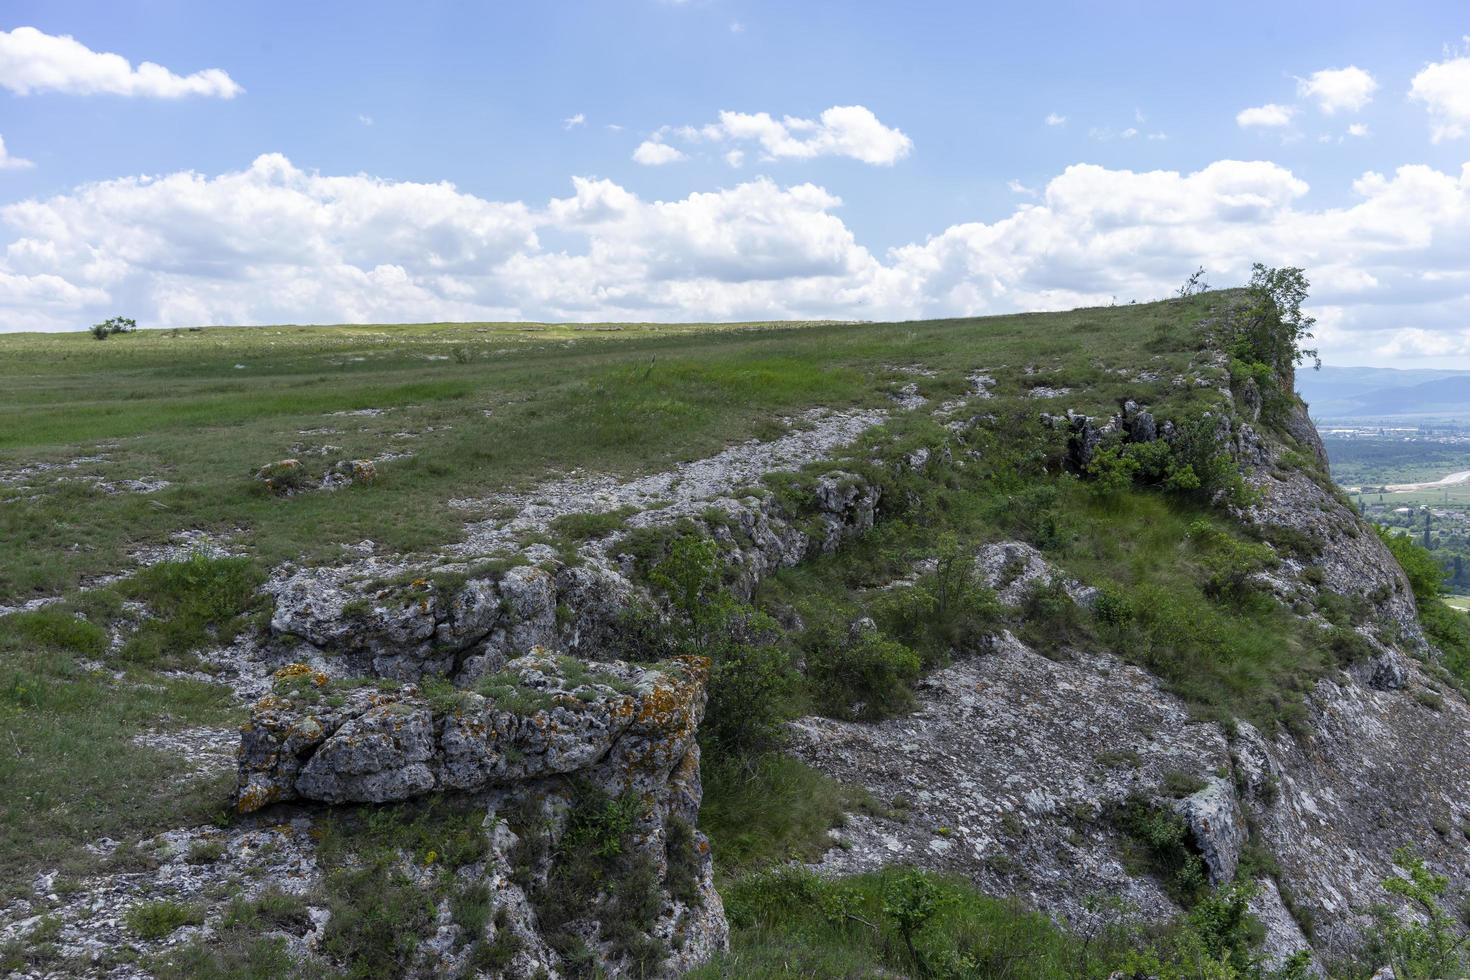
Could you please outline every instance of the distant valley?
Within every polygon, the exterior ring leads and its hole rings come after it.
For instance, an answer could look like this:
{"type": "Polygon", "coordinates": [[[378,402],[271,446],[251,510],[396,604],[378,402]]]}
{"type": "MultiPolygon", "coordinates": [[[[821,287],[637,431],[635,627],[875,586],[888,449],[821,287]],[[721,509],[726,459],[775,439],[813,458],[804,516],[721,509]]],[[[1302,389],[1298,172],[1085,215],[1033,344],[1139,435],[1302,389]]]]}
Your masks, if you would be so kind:
{"type": "Polygon", "coordinates": [[[1434,370],[1430,369],[1402,370],[1381,368],[1325,366],[1317,371],[1303,370],[1298,373],[1297,386],[1313,417],[1320,421],[1356,419],[1457,419],[1470,425],[1470,371],[1434,370]]]}

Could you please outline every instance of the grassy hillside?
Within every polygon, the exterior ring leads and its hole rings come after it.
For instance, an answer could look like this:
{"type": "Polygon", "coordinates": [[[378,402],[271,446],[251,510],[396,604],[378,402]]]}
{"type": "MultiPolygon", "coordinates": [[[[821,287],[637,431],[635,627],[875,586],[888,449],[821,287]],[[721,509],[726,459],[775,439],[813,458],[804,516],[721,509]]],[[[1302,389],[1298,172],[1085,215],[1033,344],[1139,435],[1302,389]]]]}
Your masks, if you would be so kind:
{"type": "MultiPolygon", "coordinates": [[[[808,713],[872,722],[911,710],[920,677],[1008,629],[1049,658],[1095,648],[1147,669],[1203,719],[1249,719],[1269,732],[1302,730],[1305,694],[1321,676],[1364,656],[1368,606],[1324,591],[1311,609],[1281,602],[1267,583],[1284,556],[1310,562],[1312,541],[1253,538],[1219,502],[1250,502],[1217,426],[1231,380],[1244,392],[1264,365],[1224,364],[1208,337],[1237,293],[1213,293],[1153,304],[1018,316],[878,324],[592,325],[425,324],[388,327],[275,327],[146,332],[97,341],[86,335],[0,338],[0,604],[60,594],[58,605],[0,618],[0,727],[15,752],[0,756],[0,894],[19,893],[42,867],[81,877],[96,864],[78,845],[104,835],[131,842],[156,831],[229,815],[225,779],[200,777],[136,736],[237,724],[232,694],[194,671],[216,669],[197,654],[256,627],[268,611],[256,588],[280,561],[329,562],[366,537],[382,552],[431,550],[457,540],[468,520],[505,517],[494,495],[582,469],[632,477],[801,426],[810,408],[881,407],[890,418],[850,447],[797,473],[770,474],[754,492],[777,499],[794,522],[809,517],[813,482],[836,469],[881,489],[882,515],[875,529],[840,551],[770,576],[745,603],[724,591],[711,542],[659,532],[635,547],[645,581],[671,598],[672,623],[648,630],[650,656],[667,646],[712,654],[715,665],[703,729],[705,805],[702,815],[735,929],[735,947],[700,976],[893,975],[1174,975],[1261,976],[1243,890],[1191,891],[1188,916],[1167,929],[1074,936],[960,881],[898,870],[827,882],[779,870],[784,861],[821,854],[841,813],[886,806],[781,754],[782,723],[808,713]],[[1006,607],[973,570],[978,548],[1018,540],[1097,593],[1094,605],[1073,604],[1058,579],[1006,607]],[[1169,441],[1106,437],[1087,466],[1069,465],[1068,430],[1041,417],[1073,410],[1106,419],[1131,397],[1175,427],[1169,441]],[[238,555],[139,565],[138,554],[187,531],[206,531],[238,555]],[[263,463],[298,458],[308,477],[300,493],[273,494],[252,476],[263,463]],[[376,459],[377,479],[328,492],[317,485],[336,460],[376,459]]],[[[1299,468],[1316,469],[1309,450],[1281,427],[1285,392],[1265,389],[1262,422],[1299,468]]],[[[584,514],[571,537],[614,528],[584,514]]]]}
{"type": "Polygon", "coordinates": [[[960,393],[971,370],[990,370],[1011,391],[1054,383],[1087,392],[1067,406],[1105,405],[1123,389],[1113,371],[1175,373],[1198,343],[1191,327],[1221,295],[1177,303],[990,318],[895,324],[584,325],[441,324],[364,327],[213,328],[196,331],[144,331],[96,342],[89,334],[0,336],[0,540],[0,604],[65,591],[81,580],[126,566],[129,552],[187,529],[231,533],[264,561],[331,558],[338,544],[371,538],[390,551],[423,548],[450,542],[475,511],[451,509],[449,502],[579,468],[630,474],[709,454],[729,442],[778,434],[786,417],[816,406],[888,405],[885,392],[912,380],[902,369],[918,364],[936,373],[927,390],[960,393]],[[250,476],[260,465],[297,456],[318,474],[337,459],[384,457],[374,487],[280,498],[263,492],[250,476]],[[112,492],[120,480],[167,481],[170,486],[152,493],[112,492]]]}

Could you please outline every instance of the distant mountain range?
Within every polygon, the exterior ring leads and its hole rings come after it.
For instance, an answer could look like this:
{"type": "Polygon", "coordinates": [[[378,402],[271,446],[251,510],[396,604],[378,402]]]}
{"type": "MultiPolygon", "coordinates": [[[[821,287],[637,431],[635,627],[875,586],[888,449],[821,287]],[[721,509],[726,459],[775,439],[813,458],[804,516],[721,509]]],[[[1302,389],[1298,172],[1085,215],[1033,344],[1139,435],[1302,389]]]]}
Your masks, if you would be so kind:
{"type": "Polygon", "coordinates": [[[1470,371],[1421,369],[1405,370],[1378,368],[1325,366],[1318,371],[1302,367],[1297,374],[1297,388],[1308,404],[1313,417],[1319,419],[1457,418],[1470,420],[1470,371]]]}

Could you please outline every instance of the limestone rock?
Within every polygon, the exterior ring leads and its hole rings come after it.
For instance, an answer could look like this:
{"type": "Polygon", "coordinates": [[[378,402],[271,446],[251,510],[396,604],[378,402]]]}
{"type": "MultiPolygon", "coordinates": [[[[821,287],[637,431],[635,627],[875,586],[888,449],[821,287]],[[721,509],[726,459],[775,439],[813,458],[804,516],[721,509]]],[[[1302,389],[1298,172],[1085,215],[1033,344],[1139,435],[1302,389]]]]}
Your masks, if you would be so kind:
{"type": "Polygon", "coordinates": [[[696,658],[682,658],[659,669],[561,660],[541,650],[509,663],[505,671],[482,682],[481,693],[468,690],[430,701],[411,684],[395,691],[369,687],[349,691],[336,706],[293,693],[270,695],[258,702],[242,731],[237,804],[242,813],[282,800],[303,799],[330,802],[385,802],[408,799],[436,789],[476,790],[504,782],[575,772],[612,758],[635,784],[663,782],[689,751],[703,711],[708,664],[696,658]]]}
{"type": "Polygon", "coordinates": [[[1244,818],[1236,799],[1234,787],[1218,776],[1209,780],[1204,788],[1178,802],[1176,809],[1187,821],[1195,843],[1208,869],[1210,880],[1213,884],[1227,883],[1233,880],[1241,849],[1249,837],[1244,818]]]}
{"type": "Polygon", "coordinates": [[[308,479],[301,461],[292,457],[263,465],[253,476],[272,492],[284,494],[304,487],[308,479]]]}

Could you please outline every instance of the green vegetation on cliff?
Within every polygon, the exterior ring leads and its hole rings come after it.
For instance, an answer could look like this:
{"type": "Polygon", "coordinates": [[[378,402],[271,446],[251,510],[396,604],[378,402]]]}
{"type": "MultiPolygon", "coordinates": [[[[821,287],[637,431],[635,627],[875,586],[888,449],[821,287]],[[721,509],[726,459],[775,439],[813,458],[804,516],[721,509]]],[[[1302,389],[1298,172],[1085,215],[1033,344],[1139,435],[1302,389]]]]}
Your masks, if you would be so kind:
{"type": "MultiPolygon", "coordinates": [[[[0,338],[0,351],[42,358],[41,370],[0,376],[0,512],[0,603],[60,593],[55,606],[0,617],[0,721],[18,759],[2,761],[5,888],[14,889],[102,834],[132,839],[216,813],[227,801],[223,779],[190,777],[155,736],[235,720],[225,689],[176,672],[219,668],[200,652],[251,630],[269,611],[256,589],[277,562],[331,560],[365,537],[385,552],[450,544],[468,520],[503,516],[493,496],[581,468],[631,476],[802,427],[808,409],[884,409],[888,420],[833,457],[750,487],[819,538],[823,486],[874,491],[876,526],[837,552],[776,573],[738,600],[715,538],[663,527],[628,536],[627,555],[675,613],[671,625],[630,617],[619,655],[658,660],[675,651],[714,661],[704,728],[705,829],[735,931],[734,948],[697,976],[1265,976],[1244,883],[1209,887],[1177,813],[1143,807],[1110,818],[1139,844],[1139,873],[1158,876],[1185,913],[1168,927],[1131,925],[1118,908],[1108,927],[1078,935],[952,878],[898,868],[833,881],[785,866],[820,856],[845,813],[880,813],[898,804],[837,783],[781,753],[787,722],[806,714],[870,723],[911,711],[924,676],[1012,632],[1048,658],[1103,651],[1147,670],[1203,720],[1251,721],[1270,735],[1303,731],[1305,695],[1320,678],[1374,656],[1359,628],[1379,628],[1371,601],[1322,588],[1311,600],[1275,587],[1284,560],[1311,562],[1312,535],[1251,531],[1237,516],[1262,498],[1242,476],[1228,419],[1249,411],[1291,470],[1317,472],[1313,445],[1291,422],[1297,407],[1290,383],[1309,331],[1299,272],[1260,269],[1251,288],[1153,304],[1052,314],[896,324],[573,327],[454,325],[216,330],[121,335],[107,345],[37,337],[0,338]],[[203,532],[240,554],[133,565],[179,532],[203,532]],[[376,459],[375,476],[327,492],[320,483],[335,460],[376,459]],[[294,459],[291,494],[272,492],[251,473],[278,459],[294,459]],[[1029,554],[1050,571],[1032,576],[1029,554]]],[[[321,894],[335,912],[322,940],[329,956],[377,976],[403,970],[436,914],[400,861],[457,869],[483,858],[473,813],[448,838],[391,809],[325,827],[321,894]]],[[[668,951],[645,943],[653,871],[632,858],[631,819],[617,800],[590,796],[576,806],[572,838],[523,858],[563,869],[529,897],[555,948],[594,969],[578,913],[602,903],[600,941],[649,968],[668,951]]],[[[213,951],[189,945],[162,962],[164,973],[241,976],[278,966],[282,948],[251,939],[265,911],[242,903],[213,951]]],[[[1422,555],[1391,539],[1421,602],[1423,624],[1453,677],[1470,678],[1470,628],[1436,600],[1422,555]]],[[[580,540],[621,532],[632,510],[558,518],[549,533],[565,558],[580,540]]],[[[489,897],[432,877],[457,922],[489,922],[489,897]]],[[[139,912],[134,932],[163,934],[198,917],[184,906],[139,912]]],[[[461,580],[415,583],[447,600],[461,580]]],[[[515,953],[479,944],[487,970],[515,953]]]]}

